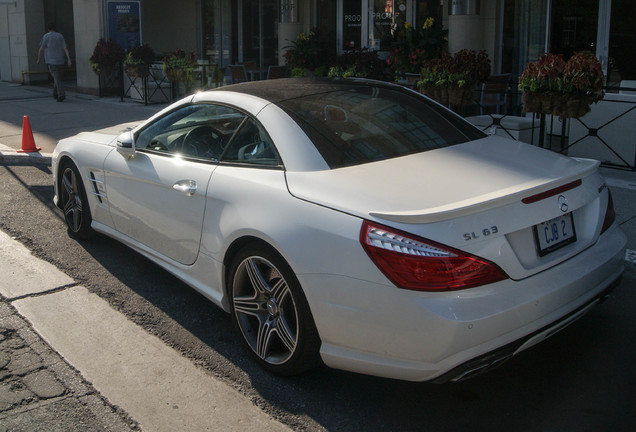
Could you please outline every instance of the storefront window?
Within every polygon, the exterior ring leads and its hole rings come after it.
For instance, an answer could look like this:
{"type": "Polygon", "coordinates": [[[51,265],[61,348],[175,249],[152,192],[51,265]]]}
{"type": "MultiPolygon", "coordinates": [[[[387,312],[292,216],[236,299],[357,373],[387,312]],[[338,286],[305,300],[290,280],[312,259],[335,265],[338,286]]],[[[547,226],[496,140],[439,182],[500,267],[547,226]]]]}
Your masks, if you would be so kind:
{"type": "Polygon", "coordinates": [[[612,85],[620,85],[621,80],[636,80],[636,27],[634,24],[634,17],[636,17],[636,2],[625,0],[614,0],[612,3],[609,46],[608,82],[612,85]]]}
{"type": "Polygon", "coordinates": [[[518,0],[514,1],[515,7],[514,19],[516,32],[514,36],[515,40],[514,44],[515,48],[513,62],[513,72],[514,76],[519,76],[528,62],[535,61],[544,53],[548,50],[547,43],[547,25],[548,1],[518,0]]]}
{"type": "Polygon", "coordinates": [[[281,13],[280,0],[242,0],[238,1],[228,0],[203,0],[204,44],[206,57],[219,66],[224,67],[234,63],[245,62],[253,62],[256,66],[265,67],[272,64],[278,64],[278,24],[281,13]]]}
{"type": "Polygon", "coordinates": [[[387,51],[390,49],[391,35],[391,27],[395,24],[401,25],[405,23],[406,17],[406,0],[369,0],[369,14],[370,30],[368,48],[372,50],[383,50],[387,51]]]}
{"type": "Polygon", "coordinates": [[[362,4],[360,0],[342,0],[342,50],[344,51],[362,48],[361,40],[362,38],[362,4]]]}
{"type": "Polygon", "coordinates": [[[230,0],[204,0],[202,4],[203,8],[204,26],[204,41],[205,57],[213,63],[223,67],[231,63],[232,45],[233,38],[232,27],[232,13],[235,8],[235,3],[230,0]]]}
{"type": "Polygon", "coordinates": [[[434,19],[434,26],[441,29],[442,27],[443,3],[439,1],[433,0],[431,1],[417,0],[415,6],[415,22],[416,27],[421,28],[425,25],[427,19],[432,18],[434,19]]]}
{"type": "Polygon", "coordinates": [[[597,35],[599,0],[561,0],[563,1],[552,2],[550,44],[550,52],[556,54],[562,54],[565,60],[569,59],[574,53],[582,51],[590,51],[595,52],[595,44],[597,39],[597,35]]]}
{"type": "Polygon", "coordinates": [[[280,15],[280,7],[279,0],[242,0],[242,12],[239,16],[237,26],[242,29],[242,50],[236,58],[234,62],[254,62],[260,67],[266,67],[267,65],[278,64],[278,39],[277,34],[280,15]]]}

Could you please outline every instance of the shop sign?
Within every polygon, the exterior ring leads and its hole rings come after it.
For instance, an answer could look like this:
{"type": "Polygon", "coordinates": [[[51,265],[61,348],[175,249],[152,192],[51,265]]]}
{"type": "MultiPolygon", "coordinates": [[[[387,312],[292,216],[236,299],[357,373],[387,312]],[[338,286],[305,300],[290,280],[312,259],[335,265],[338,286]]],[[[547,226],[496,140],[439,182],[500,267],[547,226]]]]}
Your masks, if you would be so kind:
{"type": "Polygon", "coordinates": [[[107,8],[107,18],[108,38],[114,41],[125,49],[128,49],[142,44],[141,26],[140,1],[108,1],[107,8]]]}
{"type": "Polygon", "coordinates": [[[343,34],[343,50],[359,49],[361,44],[362,14],[361,2],[358,0],[343,0],[342,28],[343,34]]]}

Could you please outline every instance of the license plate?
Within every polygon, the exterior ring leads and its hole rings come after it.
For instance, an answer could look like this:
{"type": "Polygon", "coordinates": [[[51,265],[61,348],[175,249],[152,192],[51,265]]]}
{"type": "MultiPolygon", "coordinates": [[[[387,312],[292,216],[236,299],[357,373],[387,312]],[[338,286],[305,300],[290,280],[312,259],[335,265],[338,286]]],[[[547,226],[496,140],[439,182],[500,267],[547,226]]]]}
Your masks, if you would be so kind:
{"type": "Polygon", "coordinates": [[[540,256],[544,256],[553,251],[571,243],[576,241],[576,234],[573,221],[572,214],[570,213],[547,221],[534,226],[535,237],[537,242],[538,252],[540,256]]]}

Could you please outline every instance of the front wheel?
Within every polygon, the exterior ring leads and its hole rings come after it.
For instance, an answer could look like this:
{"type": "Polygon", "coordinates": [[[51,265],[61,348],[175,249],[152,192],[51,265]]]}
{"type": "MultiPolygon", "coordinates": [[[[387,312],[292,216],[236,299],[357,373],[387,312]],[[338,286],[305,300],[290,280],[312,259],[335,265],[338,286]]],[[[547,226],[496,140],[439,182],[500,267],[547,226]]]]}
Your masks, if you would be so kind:
{"type": "Polygon", "coordinates": [[[71,236],[82,239],[90,238],[94,233],[91,227],[92,219],[85,189],[83,185],[81,177],[77,168],[71,162],[63,165],[60,185],[59,189],[61,207],[63,211],[65,220],[71,236]]]}
{"type": "Polygon", "coordinates": [[[292,270],[278,254],[263,246],[256,245],[244,249],[235,257],[230,268],[229,286],[232,299],[231,306],[233,319],[250,351],[264,368],[279,375],[296,375],[320,364],[319,352],[320,340],[306,299],[292,270]]]}

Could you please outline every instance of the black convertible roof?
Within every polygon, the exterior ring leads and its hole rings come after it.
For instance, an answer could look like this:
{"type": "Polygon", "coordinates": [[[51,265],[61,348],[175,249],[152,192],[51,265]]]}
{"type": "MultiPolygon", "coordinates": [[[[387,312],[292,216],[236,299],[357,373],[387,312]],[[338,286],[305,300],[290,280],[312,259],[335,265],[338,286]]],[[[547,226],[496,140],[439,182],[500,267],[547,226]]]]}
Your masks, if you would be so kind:
{"type": "Polygon", "coordinates": [[[287,78],[283,79],[263,80],[230,85],[209,91],[233,91],[253,95],[273,103],[277,103],[282,101],[311,95],[364,87],[379,87],[405,91],[403,87],[398,85],[385,82],[358,78],[287,78]]]}

